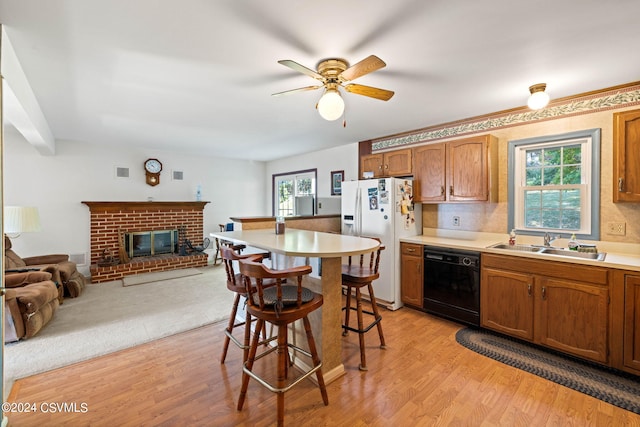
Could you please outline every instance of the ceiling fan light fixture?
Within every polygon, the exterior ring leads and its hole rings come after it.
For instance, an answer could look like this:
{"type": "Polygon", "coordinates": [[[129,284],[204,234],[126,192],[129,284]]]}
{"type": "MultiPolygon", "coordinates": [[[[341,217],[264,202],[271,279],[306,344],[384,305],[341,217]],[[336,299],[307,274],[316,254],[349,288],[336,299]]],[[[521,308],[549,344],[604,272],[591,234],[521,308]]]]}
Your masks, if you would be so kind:
{"type": "Polygon", "coordinates": [[[530,95],[527,102],[528,107],[533,110],[538,110],[544,108],[548,104],[550,99],[549,95],[545,92],[546,86],[545,82],[544,83],[536,84],[529,87],[530,95]]]}
{"type": "Polygon", "coordinates": [[[345,106],[344,102],[337,88],[328,88],[318,102],[317,107],[319,113],[323,119],[330,121],[336,120],[343,115],[345,106]]]}

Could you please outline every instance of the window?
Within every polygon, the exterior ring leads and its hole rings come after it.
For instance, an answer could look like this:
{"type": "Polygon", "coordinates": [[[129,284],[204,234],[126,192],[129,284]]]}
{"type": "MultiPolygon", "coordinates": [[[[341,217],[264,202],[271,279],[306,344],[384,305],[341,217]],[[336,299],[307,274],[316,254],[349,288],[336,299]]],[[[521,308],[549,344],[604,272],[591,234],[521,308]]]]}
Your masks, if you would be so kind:
{"type": "Polygon", "coordinates": [[[559,234],[564,232],[568,235],[575,234],[581,238],[599,240],[600,146],[600,128],[558,135],[511,141],[508,146],[508,197],[509,219],[508,230],[515,229],[522,234],[542,234],[546,232],[559,234]]]}
{"type": "Polygon", "coordinates": [[[317,169],[311,169],[281,174],[276,174],[272,176],[273,186],[273,212],[275,216],[313,215],[315,211],[316,179],[317,169]]]}

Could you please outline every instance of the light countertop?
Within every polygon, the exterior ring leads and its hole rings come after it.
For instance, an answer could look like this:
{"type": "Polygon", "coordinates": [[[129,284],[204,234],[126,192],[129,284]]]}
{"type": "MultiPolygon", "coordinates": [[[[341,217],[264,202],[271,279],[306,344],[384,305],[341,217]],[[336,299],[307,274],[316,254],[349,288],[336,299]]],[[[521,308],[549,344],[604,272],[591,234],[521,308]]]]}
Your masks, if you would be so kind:
{"type": "MultiPolygon", "coordinates": [[[[597,266],[635,271],[640,271],[640,244],[623,243],[600,241],[587,241],[583,243],[593,243],[597,245],[598,251],[607,253],[604,261],[580,258],[570,258],[558,255],[532,253],[502,249],[490,248],[491,245],[508,242],[508,235],[504,233],[491,233],[433,229],[424,229],[422,235],[400,238],[402,242],[436,246],[462,250],[470,250],[488,253],[526,257],[597,266]]],[[[517,244],[542,244],[541,238],[536,236],[523,236],[517,236],[517,244]]],[[[551,244],[556,247],[566,247],[568,239],[558,239],[551,244]]]]}
{"type": "Polygon", "coordinates": [[[289,256],[304,257],[338,257],[352,255],[357,255],[375,250],[380,245],[377,241],[372,239],[322,232],[295,229],[287,228],[283,234],[276,235],[273,227],[268,229],[242,230],[210,233],[211,237],[229,240],[239,243],[244,243],[265,250],[289,256]]]}

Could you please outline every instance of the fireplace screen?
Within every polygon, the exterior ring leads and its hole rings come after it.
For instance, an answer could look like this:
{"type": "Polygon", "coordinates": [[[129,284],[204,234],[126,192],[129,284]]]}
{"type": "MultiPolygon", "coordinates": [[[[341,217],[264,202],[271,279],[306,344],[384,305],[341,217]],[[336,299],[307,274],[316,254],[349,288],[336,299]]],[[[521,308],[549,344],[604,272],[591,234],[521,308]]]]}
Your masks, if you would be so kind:
{"type": "Polygon", "coordinates": [[[173,253],[177,252],[178,230],[157,230],[159,231],[135,232],[125,234],[125,249],[129,257],[151,256],[160,254],[173,253]]]}

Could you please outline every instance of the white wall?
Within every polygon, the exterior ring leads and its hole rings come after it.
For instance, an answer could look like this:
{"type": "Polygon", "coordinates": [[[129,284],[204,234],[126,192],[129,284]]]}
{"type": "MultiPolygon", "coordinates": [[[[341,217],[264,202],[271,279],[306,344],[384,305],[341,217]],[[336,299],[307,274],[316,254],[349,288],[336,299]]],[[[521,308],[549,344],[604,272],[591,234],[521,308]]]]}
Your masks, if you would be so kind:
{"type": "MultiPolygon", "coordinates": [[[[81,201],[135,201],[146,200],[150,197],[157,201],[174,201],[195,200],[196,185],[202,184],[202,200],[209,201],[204,210],[204,227],[205,237],[212,231],[217,231],[219,223],[227,222],[229,216],[244,215],[250,216],[271,214],[264,209],[266,192],[265,163],[249,161],[196,156],[150,149],[117,149],[91,144],[56,140],[56,156],[43,156],[11,126],[5,126],[4,157],[4,206],[38,206],[43,230],[36,233],[26,233],[12,240],[15,252],[24,257],[52,253],[86,254],[88,260],[90,249],[90,209],[81,201]],[[163,164],[160,184],[155,187],[147,186],[142,163],[149,157],[158,158],[163,164]],[[130,168],[129,179],[115,177],[115,166],[130,168]],[[184,181],[172,181],[172,170],[184,171],[184,181]]],[[[80,270],[88,271],[88,266],[80,270]]]]}
{"type": "Polygon", "coordinates": [[[272,175],[307,169],[317,169],[317,177],[318,181],[317,185],[318,197],[322,198],[327,197],[334,197],[338,198],[340,196],[331,196],[331,171],[345,170],[344,180],[348,181],[358,179],[358,164],[359,160],[358,151],[358,143],[355,142],[350,144],[329,149],[286,158],[268,162],[266,166],[265,181],[266,179],[265,205],[264,209],[270,216],[272,212],[272,175]]]}

